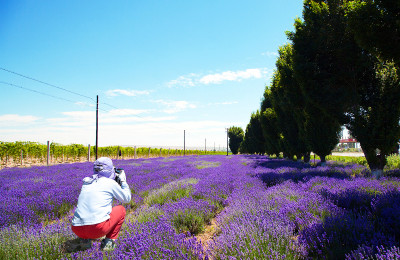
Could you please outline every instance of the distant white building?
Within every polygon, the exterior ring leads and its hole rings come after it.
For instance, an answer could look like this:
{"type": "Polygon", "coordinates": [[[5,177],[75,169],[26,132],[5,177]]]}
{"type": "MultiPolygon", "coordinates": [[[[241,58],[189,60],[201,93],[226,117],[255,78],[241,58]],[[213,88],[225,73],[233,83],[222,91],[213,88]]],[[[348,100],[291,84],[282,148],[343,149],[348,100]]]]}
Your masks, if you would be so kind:
{"type": "Polygon", "coordinates": [[[361,150],[361,148],[360,144],[349,132],[347,128],[343,127],[342,128],[341,137],[339,142],[337,146],[338,149],[347,149],[351,148],[353,149],[357,149],[361,150]]]}
{"type": "Polygon", "coordinates": [[[345,139],[341,139],[338,144],[339,148],[346,149],[350,148],[357,149],[361,149],[360,144],[355,138],[347,138],[345,139]]]}

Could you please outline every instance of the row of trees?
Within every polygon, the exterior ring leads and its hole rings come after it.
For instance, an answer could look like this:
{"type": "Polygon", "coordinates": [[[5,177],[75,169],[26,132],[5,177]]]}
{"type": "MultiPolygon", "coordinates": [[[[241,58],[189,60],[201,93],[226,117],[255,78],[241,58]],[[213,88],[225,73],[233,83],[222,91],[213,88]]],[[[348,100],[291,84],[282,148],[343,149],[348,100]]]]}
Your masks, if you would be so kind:
{"type": "Polygon", "coordinates": [[[290,42],[279,48],[279,56],[276,62],[276,68],[270,85],[266,87],[259,111],[252,114],[240,147],[241,152],[276,154],[281,152],[287,157],[303,158],[308,162],[311,151],[317,154],[323,163],[338,142],[342,126],[346,127],[355,138],[359,141],[371,170],[381,172],[386,164],[386,156],[394,150],[400,137],[400,82],[399,78],[400,60],[400,1],[384,0],[304,0],[303,19],[295,19],[294,31],[286,33],[290,42]]]}

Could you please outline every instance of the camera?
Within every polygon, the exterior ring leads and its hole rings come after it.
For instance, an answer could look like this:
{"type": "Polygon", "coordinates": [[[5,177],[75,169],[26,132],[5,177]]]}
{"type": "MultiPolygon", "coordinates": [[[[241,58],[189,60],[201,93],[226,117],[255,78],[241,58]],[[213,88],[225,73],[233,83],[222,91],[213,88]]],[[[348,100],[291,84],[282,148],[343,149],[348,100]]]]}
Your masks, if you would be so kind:
{"type": "Polygon", "coordinates": [[[120,178],[119,179],[119,174],[124,170],[121,168],[115,168],[115,170],[116,176],[114,180],[121,186],[122,186],[122,182],[120,178]]]}

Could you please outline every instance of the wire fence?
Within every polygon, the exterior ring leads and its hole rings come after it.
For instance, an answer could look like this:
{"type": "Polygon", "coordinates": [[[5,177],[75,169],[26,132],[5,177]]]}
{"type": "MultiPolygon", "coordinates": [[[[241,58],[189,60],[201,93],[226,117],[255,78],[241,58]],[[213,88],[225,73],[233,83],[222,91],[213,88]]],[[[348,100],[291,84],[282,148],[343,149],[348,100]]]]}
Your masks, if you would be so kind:
{"type": "MultiPolygon", "coordinates": [[[[27,167],[37,165],[52,165],[56,164],[80,162],[95,161],[96,157],[96,147],[88,145],[76,144],[65,145],[47,142],[47,145],[34,142],[0,142],[0,169],[8,167],[27,167]]],[[[174,147],[128,146],[108,146],[104,147],[98,147],[97,157],[108,157],[112,159],[119,159],[123,160],[130,159],[148,158],[163,157],[178,156],[197,155],[226,154],[226,150],[216,150],[211,148],[210,150],[190,148],[186,148],[179,146],[174,147]]]]}

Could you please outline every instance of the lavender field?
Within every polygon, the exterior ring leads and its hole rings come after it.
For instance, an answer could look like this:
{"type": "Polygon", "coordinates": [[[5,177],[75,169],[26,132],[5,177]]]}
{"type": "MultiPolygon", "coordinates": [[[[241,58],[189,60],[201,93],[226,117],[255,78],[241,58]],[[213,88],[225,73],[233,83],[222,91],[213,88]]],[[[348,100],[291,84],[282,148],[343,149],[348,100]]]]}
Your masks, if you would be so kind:
{"type": "Polygon", "coordinates": [[[42,167],[4,169],[0,171],[0,259],[400,259],[400,177],[384,177],[378,180],[369,177],[369,169],[359,165],[346,165],[330,162],[326,167],[317,167],[302,163],[253,155],[217,156],[195,156],[126,160],[114,160],[114,165],[125,170],[132,193],[132,202],[127,206],[127,217],[114,251],[105,253],[99,250],[100,241],[95,242],[91,250],[70,252],[66,246],[77,237],[70,231],[70,222],[80,190],[83,178],[91,174],[93,163],[80,163],[42,167]]]}

